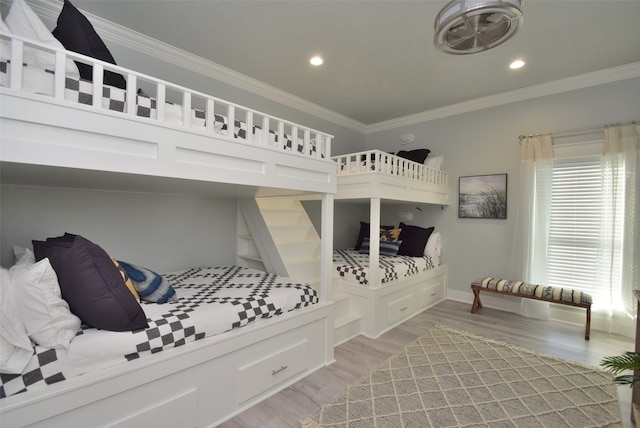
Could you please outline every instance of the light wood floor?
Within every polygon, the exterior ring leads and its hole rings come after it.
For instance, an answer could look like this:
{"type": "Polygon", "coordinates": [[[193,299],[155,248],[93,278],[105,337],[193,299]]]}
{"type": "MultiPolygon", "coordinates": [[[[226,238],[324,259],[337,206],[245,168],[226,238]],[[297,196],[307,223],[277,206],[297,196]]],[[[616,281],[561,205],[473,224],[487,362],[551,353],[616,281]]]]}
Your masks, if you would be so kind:
{"type": "MultiPolygon", "coordinates": [[[[603,357],[618,354],[633,349],[634,344],[631,339],[592,330],[590,340],[584,341],[584,327],[543,321],[523,317],[519,315],[486,308],[475,314],[470,314],[470,304],[451,301],[445,301],[409,320],[374,340],[360,336],[335,348],[335,364],[320,369],[270,398],[240,414],[220,426],[224,428],[275,428],[300,427],[299,422],[335,396],[347,386],[421,335],[423,331],[438,323],[547,354],[556,356],[594,366],[598,366],[603,357]]],[[[624,427],[633,427],[629,419],[631,389],[627,386],[618,388],[624,427]]]]}

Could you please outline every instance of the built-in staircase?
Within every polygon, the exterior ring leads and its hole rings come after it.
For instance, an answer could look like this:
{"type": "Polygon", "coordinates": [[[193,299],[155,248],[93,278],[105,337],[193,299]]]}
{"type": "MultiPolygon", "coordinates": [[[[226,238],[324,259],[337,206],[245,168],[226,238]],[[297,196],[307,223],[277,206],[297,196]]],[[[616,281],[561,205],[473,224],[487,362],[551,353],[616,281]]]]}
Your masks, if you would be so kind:
{"type": "MultiPolygon", "coordinates": [[[[238,203],[237,236],[237,265],[263,270],[283,276],[291,277],[310,284],[319,292],[320,288],[320,238],[299,199],[292,197],[262,197],[253,199],[240,199],[238,203]]],[[[334,344],[339,344],[359,334],[361,330],[361,317],[352,315],[351,297],[344,293],[334,293],[330,299],[335,302],[333,316],[334,320],[334,344]]]]}

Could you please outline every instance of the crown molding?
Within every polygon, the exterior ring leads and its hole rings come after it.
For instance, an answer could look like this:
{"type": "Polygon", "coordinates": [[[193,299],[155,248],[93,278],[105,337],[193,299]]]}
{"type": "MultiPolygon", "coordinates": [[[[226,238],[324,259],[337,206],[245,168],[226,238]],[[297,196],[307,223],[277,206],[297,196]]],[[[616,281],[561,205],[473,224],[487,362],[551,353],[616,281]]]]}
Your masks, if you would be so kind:
{"type": "MultiPolygon", "coordinates": [[[[301,111],[360,133],[369,134],[417,124],[479,110],[507,104],[633,78],[640,77],[640,62],[638,62],[505,92],[397,118],[368,125],[293,95],[228,68],[142,34],[120,25],[83,11],[103,39],[170,63],[189,64],[189,69],[208,77],[301,111]]],[[[37,14],[54,22],[56,21],[62,7],[62,2],[58,0],[28,0],[31,6],[37,14]]]]}
{"type": "Polygon", "coordinates": [[[366,126],[366,134],[378,132],[417,124],[479,110],[531,99],[614,82],[634,78],[640,77],[640,61],[629,64],[584,74],[502,93],[455,104],[419,113],[366,126]]]}

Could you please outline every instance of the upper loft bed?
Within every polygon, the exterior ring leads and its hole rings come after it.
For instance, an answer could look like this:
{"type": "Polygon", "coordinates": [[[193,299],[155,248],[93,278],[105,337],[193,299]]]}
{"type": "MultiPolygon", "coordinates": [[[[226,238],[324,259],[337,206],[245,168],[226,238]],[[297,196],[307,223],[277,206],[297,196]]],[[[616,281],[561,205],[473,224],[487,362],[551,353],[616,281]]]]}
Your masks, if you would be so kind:
{"type": "Polygon", "coordinates": [[[432,167],[395,155],[378,150],[370,150],[361,152],[336,156],[332,158],[337,164],[337,188],[336,199],[367,199],[376,198],[384,200],[412,202],[445,205],[449,204],[448,174],[437,167],[432,167]]]}
{"type": "Polygon", "coordinates": [[[9,183],[94,187],[120,190],[200,193],[223,192],[240,196],[265,195],[282,195],[335,192],[335,166],[330,159],[332,135],[96,59],[5,32],[0,32],[1,53],[0,58],[0,108],[2,183],[9,183]],[[69,72],[70,60],[92,66],[92,82],[69,72]],[[123,76],[128,90],[104,83],[104,71],[123,76]],[[43,67],[31,59],[44,56],[51,58],[51,67],[43,67]]]}

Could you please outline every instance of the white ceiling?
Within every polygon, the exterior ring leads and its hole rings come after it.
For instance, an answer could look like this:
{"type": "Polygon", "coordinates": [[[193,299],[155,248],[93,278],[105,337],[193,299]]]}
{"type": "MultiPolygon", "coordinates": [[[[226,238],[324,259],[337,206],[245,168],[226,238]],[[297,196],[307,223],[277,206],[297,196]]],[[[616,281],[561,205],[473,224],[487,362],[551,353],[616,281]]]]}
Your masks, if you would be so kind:
{"type": "Polygon", "coordinates": [[[633,63],[640,61],[640,0],[569,1],[524,0],[524,25],[512,40],[489,51],[471,55],[456,56],[441,53],[433,46],[433,23],[438,11],[448,2],[431,0],[348,1],[302,0],[281,1],[215,0],[71,0],[80,9],[192,53],[365,124],[371,124],[419,113],[487,96],[633,63]],[[317,69],[307,61],[314,53],[325,57],[325,64],[317,69]],[[510,70],[507,65],[516,58],[523,58],[528,64],[518,71],[510,70]]]}

